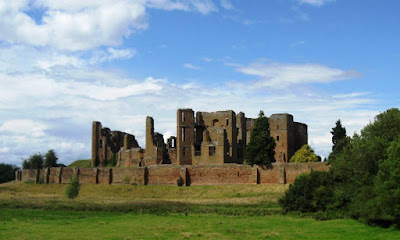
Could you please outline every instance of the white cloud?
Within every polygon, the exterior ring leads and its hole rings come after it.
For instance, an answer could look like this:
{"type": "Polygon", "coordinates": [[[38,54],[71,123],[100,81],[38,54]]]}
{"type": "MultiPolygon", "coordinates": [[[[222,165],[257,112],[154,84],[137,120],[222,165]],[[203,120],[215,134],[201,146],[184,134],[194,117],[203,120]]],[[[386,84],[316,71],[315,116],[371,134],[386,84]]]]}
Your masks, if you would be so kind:
{"type": "Polygon", "coordinates": [[[327,3],[333,2],[336,0],[298,0],[299,3],[304,4],[308,4],[314,6],[321,6],[327,3]]]}
{"type": "MultiPolygon", "coordinates": [[[[373,110],[375,101],[372,93],[352,92],[341,92],[333,94],[302,88],[301,83],[334,81],[350,74],[346,71],[315,64],[267,64],[260,62],[245,65],[233,64],[232,67],[259,79],[254,83],[245,83],[239,88],[231,88],[223,83],[211,86],[203,85],[201,81],[178,82],[174,79],[163,79],[158,76],[139,79],[128,77],[119,72],[98,69],[96,65],[90,65],[91,54],[85,58],[77,54],[55,53],[47,50],[41,51],[36,48],[17,46],[6,46],[0,49],[0,159],[9,163],[21,164],[21,160],[36,152],[45,152],[53,147],[59,155],[61,162],[68,163],[75,159],[90,158],[91,124],[92,120],[99,120],[106,126],[116,130],[125,130],[134,134],[140,145],[144,147],[145,115],[153,116],[155,120],[155,131],[165,134],[165,138],[176,133],[176,109],[181,108],[192,108],[196,111],[214,111],[228,109],[245,112],[247,117],[256,117],[259,110],[264,109],[267,115],[279,112],[288,112],[294,115],[295,120],[309,124],[309,142],[319,155],[327,156],[331,148],[329,132],[336,120],[340,118],[350,134],[356,131],[369,122],[378,111],[373,110]],[[275,78],[284,79],[283,83],[289,86],[296,83],[296,90],[271,88],[267,92],[260,88],[254,88],[258,84],[263,87],[275,78]],[[371,110],[361,110],[367,106],[371,110]],[[47,59],[47,65],[42,62],[47,59]]],[[[110,56],[130,56],[124,52],[110,56]]]]}
{"type": "Polygon", "coordinates": [[[201,59],[205,62],[212,62],[213,60],[213,59],[208,57],[204,57],[201,59]]]}
{"type": "Polygon", "coordinates": [[[239,66],[236,70],[244,74],[259,77],[258,80],[250,84],[245,84],[251,88],[258,88],[262,87],[275,88],[285,88],[291,85],[313,83],[325,83],[359,77],[361,74],[354,70],[345,70],[333,68],[318,64],[294,64],[272,63],[255,62],[245,66],[239,66]]]}
{"type": "Polygon", "coordinates": [[[220,3],[223,8],[227,10],[231,10],[234,9],[234,8],[232,4],[229,0],[221,0],[220,3]]]}
{"type": "Polygon", "coordinates": [[[48,126],[42,123],[38,122],[28,119],[15,119],[7,121],[0,125],[0,132],[6,132],[16,134],[22,134],[33,137],[41,137],[45,136],[45,135],[44,131],[49,128],[48,126]]]}
{"type": "Polygon", "coordinates": [[[212,0],[175,1],[171,0],[137,0],[133,1],[123,0],[93,0],[87,1],[75,0],[63,1],[41,0],[4,0],[0,2],[0,39],[12,43],[17,43],[26,44],[34,46],[50,46],[57,49],[76,51],[96,48],[102,46],[117,46],[121,44],[124,38],[126,38],[136,31],[146,29],[148,25],[147,20],[146,8],[155,8],[165,10],[197,11],[203,14],[219,11],[212,0]],[[27,14],[27,11],[36,9],[45,10],[38,23],[32,17],[27,14]]]}
{"type": "Polygon", "coordinates": [[[184,65],[183,63],[183,67],[188,69],[195,70],[201,70],[201,67],[193,65],[194,64],[189,63],[185,63],[184,65]]]}
{"type": "Polygon", "coordinates": [[[125,59],[129,59],[136,55],[136,50],[132,49],[121,49],[107,48],[107,50],[105,51],[96,51],[94,52],[94,56],[92,57],[91,58],[89,62],[93,64],[110,61],[114,60],[125,59]]]}

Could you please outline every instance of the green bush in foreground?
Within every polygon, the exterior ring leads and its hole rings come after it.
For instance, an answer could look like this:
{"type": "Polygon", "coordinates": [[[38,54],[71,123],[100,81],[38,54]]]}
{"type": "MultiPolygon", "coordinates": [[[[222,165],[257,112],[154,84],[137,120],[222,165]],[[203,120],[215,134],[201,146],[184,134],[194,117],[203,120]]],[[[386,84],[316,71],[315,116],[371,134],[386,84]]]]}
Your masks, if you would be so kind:
{"type": "Polygon", "coordinates": [[[68,198],[73,199],[77,197],[79,193],[80,187],[79,179],[77,175],[75,175],[71,180],[66,190],[66,194],[68,198]]]}
{"type": "Polygon", "coordinates": [[[313,171],[309,174],[300,176],[295,180],[294,184],[291,184],[289,188],[279,202],[282,207],[284,212],[294,211],[305,212],[313,212],[324,211],[332,204],[333,200],[333,193],[334,183],[332,175],[330,172],[325,172],[313,171]]]}

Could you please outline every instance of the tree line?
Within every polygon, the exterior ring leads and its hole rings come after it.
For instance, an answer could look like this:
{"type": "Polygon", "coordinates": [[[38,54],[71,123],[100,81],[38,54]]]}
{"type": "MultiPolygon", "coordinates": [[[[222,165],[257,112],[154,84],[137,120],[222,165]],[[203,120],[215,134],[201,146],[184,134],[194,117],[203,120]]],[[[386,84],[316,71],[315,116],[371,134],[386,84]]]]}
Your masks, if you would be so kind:
{"type": "Polygon", "coordinates": [[[332,131],[332,151],[327,160],[331,167],[329,172],[314,172],[298,177],[280,200],[284,212],[300,212],[312,214],[318,218],[329,219],[329,218],[348,217],[355,218],[372,225],[400,227],[400,111],[396,107],[381,113],[375,117],[375,121],[364,127],[359,134],[355,134],[351,137],[347,136],[346,131],[339,119],[332,131]]]}

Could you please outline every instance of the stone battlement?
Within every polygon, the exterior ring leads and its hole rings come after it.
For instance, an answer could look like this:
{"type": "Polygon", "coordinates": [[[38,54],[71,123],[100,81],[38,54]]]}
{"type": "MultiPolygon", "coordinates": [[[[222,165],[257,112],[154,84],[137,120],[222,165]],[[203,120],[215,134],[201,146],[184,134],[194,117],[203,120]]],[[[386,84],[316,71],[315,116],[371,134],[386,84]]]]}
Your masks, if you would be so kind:
{"type": "Polygon", "coordinates": [[[318,163],[276,163],[266,166],[254,166],[238,164],[206,165],[157,165],[141,167],[121,168],[58,168],[36,169],[24,169],[16,171],[16,180],[24,182],[47,183],[59,184],[62,183],[68,183],[74,175],[79,175],[79,183],[88,184],[127,184],[150,185],[177,185],[177,179],[182,178],[185,186],[196,185],[217,185],[240,184],[280,184],[293,183],[297,176],[314,171],[328,171],[329,167],[326,163],[320,162],[318,163]]]}

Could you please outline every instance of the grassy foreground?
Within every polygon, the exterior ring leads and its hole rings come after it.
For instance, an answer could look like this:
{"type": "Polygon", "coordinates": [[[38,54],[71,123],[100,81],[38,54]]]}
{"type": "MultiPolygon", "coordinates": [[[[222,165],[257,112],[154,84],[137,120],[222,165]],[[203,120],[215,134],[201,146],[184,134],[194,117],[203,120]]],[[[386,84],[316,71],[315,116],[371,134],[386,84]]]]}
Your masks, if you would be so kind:
{"type": "Polygon", "coordinates": [[[0,239],[160,239],[321,239],[400,239],[400,231],[367,226],[354,220],[346,219],[327,221],[317,221],[311,218],[301,218],[297,216],[284,216],[280,214],[280,208],[277,201],[288,187],[283,185],[240,185],[218,186],[193,186],[189,187],[163,186],[101,185],[82,185],[80,194],[77,199],[69,200],[64,196],[66,185],[50,184],[32,184],[13,182],[0,185],[0,239]]]}
{"type": "Polygon", "coordinates": [[[172,214],[164,216],[144,214],[142,215],[127,213],[102,212],[48,211],[42,210],[1,209],[0,220],[0,239],[125,239],[399,239],[400,231],[366,226],[354,220],[317,221],[312,219],[289,217],[277,215],[258,217],[207,215],[196,215],[172,214]]]}

